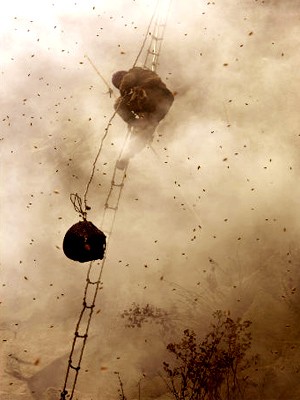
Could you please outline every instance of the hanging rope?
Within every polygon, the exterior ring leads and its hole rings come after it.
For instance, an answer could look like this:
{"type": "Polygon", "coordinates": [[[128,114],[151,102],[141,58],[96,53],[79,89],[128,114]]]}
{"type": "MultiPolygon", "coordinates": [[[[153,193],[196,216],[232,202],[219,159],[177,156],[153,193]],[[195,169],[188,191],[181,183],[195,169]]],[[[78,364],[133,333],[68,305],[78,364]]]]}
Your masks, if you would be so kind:
{"type": "Polygon", "coordinates": [[[104,143],[105,140],[108,134],[108,132],[113,120],[116,115],[118,108],[117,108],[109,120],[109,121],[105,129],[105,132],[101,139],[99,147],[93,163],[92,166],[92,170],[88,181],[86,187],[83,197],[83,201],[82,199],[78,193],[72,194],[70,195],[70,199],[74,207],[75,211],[79,213],[79,216],[86,220],[87,216],[87,211],[91,209],[91,207],[87,205],[87,197],[90,186],[94,177],[97,162],[101,153],[104,143]]]}
{"type": "Polygon", "coordinates": [[[100,145],[92,166],[92,171],[89,179],[87,183],[83,198],[85,210],[90,208],[87,205],[87,198],[88,192],[94,176],[96,165],[102,150],[104,142],[108,134],[108,132],[113,120],[116,115],[118,109],[115,110],[115,111],[109,120],[109,121],[105,129],[105,132],[101,140],[100,145]]]}

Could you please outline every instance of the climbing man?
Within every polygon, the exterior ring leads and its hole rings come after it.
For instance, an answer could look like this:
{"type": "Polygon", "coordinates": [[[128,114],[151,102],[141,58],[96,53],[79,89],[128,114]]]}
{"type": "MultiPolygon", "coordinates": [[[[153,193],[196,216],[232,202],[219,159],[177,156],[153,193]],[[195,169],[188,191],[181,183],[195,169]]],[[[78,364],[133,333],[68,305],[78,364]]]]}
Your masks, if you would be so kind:
{"type": "Polygon", "coordinates": [[[173,95],[155,72],[139,67],[134,67],[128,71],[119,71],[113,74],[112,78],[112,82],[115,87],[119,89],[121,95],[116,101],[114,107],[116,111],[129,126],[133,128],[128,148],[122,156],[118,164],[118,168],[123,169],[127,166],[129,159],[146,146],[152,142],[156,128],[159,123],[165,116],[168,112],[174,100],[173,95]]]}

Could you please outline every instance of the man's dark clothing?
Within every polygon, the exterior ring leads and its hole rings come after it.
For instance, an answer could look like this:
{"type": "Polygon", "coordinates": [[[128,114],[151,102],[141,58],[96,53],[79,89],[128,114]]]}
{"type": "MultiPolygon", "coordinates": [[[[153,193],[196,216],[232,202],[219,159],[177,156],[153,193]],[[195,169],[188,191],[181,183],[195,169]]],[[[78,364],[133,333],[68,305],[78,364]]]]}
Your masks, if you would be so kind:
{"type": "Polygon", "coordinates": [[[114,106],[116,111],[128,125],[134,128],[129,148],[128,157],[132,156],[152,141],[156,127],[168,112],[174,100],[173,94],[168,90],[166,86],[155,72],[138,67],[134,67],[124,74],[118,87],[121,95],[116,101],[114,106]]]}

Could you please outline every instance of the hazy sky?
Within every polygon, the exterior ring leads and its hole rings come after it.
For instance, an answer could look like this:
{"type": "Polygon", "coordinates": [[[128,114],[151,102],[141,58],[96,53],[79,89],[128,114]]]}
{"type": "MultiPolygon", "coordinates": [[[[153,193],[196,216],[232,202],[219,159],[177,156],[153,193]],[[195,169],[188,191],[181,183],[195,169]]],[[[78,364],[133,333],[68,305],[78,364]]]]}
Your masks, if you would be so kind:
{"type": "MultiPolygon", "coordinates": [[[[176,95],[174,104],[157,131],[152,147],[136,155],[130,163],[103,274],[104,289],[99,294],[77,386],[79,399],[109,400],[117,398],[118,383],[114,371],[120,371],[129,400],[138,399],[137,382],[146,374],[142,381],[143,399],[166,399],[165,388],[156,376],[162,365],[166,343],[180,336],[184,328],[191,327],[204,334],[215,309],[231,310],[232,315],[252,320],[253,350],[261,354],[261,365],[257,373],[258,391],[263,400],[300,398],[299,372],[300,304],[299,290],[299,170],[300,166],[299,91],[299,1],[216,0],[212,2],[172,0],[157,73],[176,95]],[[149,324],[139,329],[126,328],[120,314],[134,302],[164,308],[175,325],[174,332],[166,332],[159,326],[149,324]]],[[[1,305],[1,330],[0,397],[4,400],[56,399],[62,387],[75,326],[81,307],[87,266],[67,260],[62,251],[64,233],[79,219],[69,199],[69,193],[83,194],[100,141],[113,110],[114,99],[109,97],[106,87],[84,56],[89,56],[107,81],[116,70],[129,69],[136,58],[153,11],[153,2],[144,0],[11,1],[0,4],[1,58],[1,305]]],[[[88,200],[92,209],[88,217],[99,229],[105,198],[109,189],[114,165],[126,133],[126,124],[117,116],[111,127],[98,163],[88,200]]]]}

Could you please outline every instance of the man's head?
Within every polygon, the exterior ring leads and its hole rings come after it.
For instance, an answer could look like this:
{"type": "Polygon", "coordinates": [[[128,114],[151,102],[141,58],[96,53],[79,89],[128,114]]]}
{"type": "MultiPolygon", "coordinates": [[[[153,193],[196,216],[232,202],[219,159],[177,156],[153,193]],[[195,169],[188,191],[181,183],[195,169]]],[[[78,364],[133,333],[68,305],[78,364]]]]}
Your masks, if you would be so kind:
{"type": "Polygon", "coordinates": [[[112,78],[112,82],[115,87],[119,89],[119,87],[124,76],[127,72],[128,71],[118,71],[117,72],[113,74],[112,78]]]}

